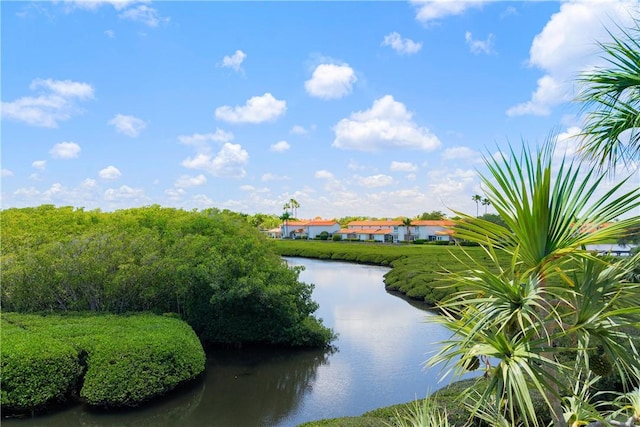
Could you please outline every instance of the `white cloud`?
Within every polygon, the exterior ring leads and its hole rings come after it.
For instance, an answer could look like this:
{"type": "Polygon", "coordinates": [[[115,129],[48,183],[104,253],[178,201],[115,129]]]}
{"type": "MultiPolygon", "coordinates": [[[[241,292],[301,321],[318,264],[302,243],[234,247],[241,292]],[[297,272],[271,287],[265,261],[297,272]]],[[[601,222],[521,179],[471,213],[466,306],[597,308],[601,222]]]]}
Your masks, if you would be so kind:
{"type": "Polygon", "coordinates": [[[561,158],[565,156],[569,158],[577,154],[580,144],[579,136],[582,130],[578,126],[574,126],[569,128],[565,131],[557,135],[556,140],[556,145],[555,150],[554,157],[561,158]]]}
{"type": "Polygon", "coordinates": [[[411,2],[418,9],[416,19],[426,24],[432,21],[436,21],[442,18],[449,16],[461,15],[468,9],[474,7],[480,7],[485,1],[470,1],[448,0],[425,1],[423,0],[411,0],[411,2]]]}
{"type": "Polygon", "coordinates": [[[25,187],[17,189],[13,194],[13,195],[18,197],[21,198],[34,198],[40,195],[40,191],[38,190],[34,187],[30,187],[24,188],[25,187]]]}
{"type": "Polygon", "coordinates": [[[263,182],[274,181],[284,180],[288,180],[291,178],[287,176],[281,176],[270,173],[264,173],[261,179],[263,182]]]}
{"type": "Polygon", "coordinates": [[[305,82],[305,87],[308,93],[312,96],[324,99],[336,99],[341,98],[351,93],[353,84],[357,81],[354,70],[347,64],[342,65],[328,64],[319,64],[314,71],[311,78],[305,82]]]}
{"type": "Polygon", "coordinates": [[[62,143],[55,144],[49,152],[53,158],[64,159],[68,159],[77,158],[81,150],[80,146],[73,142],[60,142],[62,143]]]}
{"type": "Polygon", "coordinates": [[[488,54],[495,53],[493,47],[494,35],[490,33],[485,40],[478,40],[474,39],[471,32],[467,31],[465,34],[465,40],[470,49],[471,52],[475,54],[482,54],[480,53],[488,54]]]}
{"type": "Polygon", "coordinates": [[[637,0],[621,0],[619,1],[570,1],[562,3],[559,11],[552,16],[543,29],[534,39],[530,49],[529,64],[543,71],[544,75],[537,81],[537,88],[532,92],[531,99],[507,109],[508,116],[531,115],[548,115],[554,106],[572,100],[575,94],[573,86],[576,76],[582,72],[605,63],[595,41],[606,42],[611,39],[604,26],[614,34],[619,33],[618,25],[623,28],[629,28],[632,24],[632,11],[639,6],[637,0]]]}
{"type": "Polygon", "coordinates": [[[105,30],[104,33],[108,38],[115,38],[115,33],[114,31],[109,29],[110,30],[105,30]]]}
{"type": "Polygon", "coordinates": [[[175,201],[176,200],[181,199],[185,194],[186,196],[186,191],[182,188],[170,188],[165,190],[165,194],[171,199],[175,201]]]}
{"type": "Polygon", "coordinates": [[[418,169],[416,165],[410,162],[404,162],[392,161],[390,166],[390,170],[392,171],[399,172],[410,172],[417,171],[417,168],[418,169]]]}
{"type": "Polygon", "coordinates": [[[181,175],[175,182],[174,186],[180,188],[188,188],[202,185],[206,183],[208,178],[201,174],[196,176],[185,175],[181,175]]]}
{"type": "Polygon", "coordinates": [[[116,201],[137,199],[141,199],[145,198],[144,190],[139,188],[133,188],[126,185],[123,185],[118,188],[110,188],[105,191],[104,196],[105,200],[110,201],[116,201]]]}
{"type": "Polygon", "coordinates": [[[109,5],[113,6],[117,10],[121,10],[126,8],[136,3],[140,2],[140,0],[65,0],[65,5],[66,5],[72,8],[94,10],[104,5],[109,5]]]}
{"type": "Polygon", "coordinates": [[[236,50],[234,54],[230,56],[224,56],[221,66],[224,67],[230,68],[237,72],[241,72],[242,68],[241,66],[243,62],[247,55],[241,50],[236,50]]]}
{"type": "Polygon", "coordinates": [[[107,180],[114,180],[118,179],[121,175],[121,172],[115,167],[111,165],[101,170],[100,170],[98,174],[100,178],[107,180]]]}
{"type": "Polygon", "coordinates": [[[286,141],[282,140],[270,146],[270,151],[279,152],[283,152],[289,149],[290,149],[290,144],[286,141]]]}
{"type": "Polygon", "coordinates": [[[209,154],[205,153],[201,153],[192,158],[190,157],[181,162],[184,167],[192,169],[203,170],[215,176],[224,177],[240,178],[245,176],[246,172],[244,168],[248,161],[249,156],[247,151],[243,149],[241,145],[238,144],[224,143],[219,152],[213,157],[209,154]]]}
{"type": "Polygon", "coordinates": [[[10,170],[5,168],[1,168],[3,169],[0,169],[0,176],[3,177],[9,177],[14,175],[14,173],[10,170]]]}
{"type": "Polygon", "coordinates": [[[476,151],[468,147],[462,146],[458,146],[445,149],[442,154],[442,158],[446,160],[456,160],[454,159],[463,160],[477,160],[481,161],[481,155],[476,151]]]}
{"type": "Polygon", "coordinates": [[[333,128],[336,136],[333,142],[332,146],[343,149],[350,149],[364,151],[376,151],[382,149],[388,149],[403,148],[425,150],[432,150],[440,146],[440,140],[426,128],[420,127],[412,121],[412,113],[407,110],[404,104],[398,102],[389,94],[373,102],[372,108],[368,110],[352,113],[349,119],[342,119],[333,128]]]}
{"type": "Polygon", "coordinates": [[[178,137],[179,142],[183,144],[193,146],[198,152],[205,153],[211,152],[211,149],[207,142],[214,142],[218,143],[229,142],[233,140],[234,136],[231,132],[227,132],[217,128],[214,133],[202,134],[182,135],[178,137]]]}
{"type": "Polygon", "coordinates": [[[92,86],[86,83],[67,80],[62,81],[49,79],[35,79],[30,85],[30,90],[35,90],[39,88],[43,88],[52,92],[65,98],[89,99],[94,97],[94,90],[92,86]]]}
{"type": "Polygon", "coordinates": [[[118,132],[131,137],[137,137],[146,127],[147,123],[141,119],[130,115],[117,114],[107,123],[113,125],[118,132]]]}
{"type": "Polygon", "coordinates": [[[335,177],[334,176],[331,172],[324,170],[318,170],[320,171],[316,171],[314,175],[316,178],[323,179],[332,179],[335,177]]]}
{"type": "Polygon", "coordinates": [[[270,192],[269,188],[265,187],[261,188],[257,188],[251,185],[242,185],[238,188],[242,191],[254,193],[268,193],[270,192]]]}
{"type": "Polygon", "coordinates": [[[232,123],[260,123],[269,121],[273,121],[285,113],[286,109],[286,101],[275,99],[271,93],[266,93],[262,96],[256,96],[249,99],[244,106],[238,106],[234,107],[226,106],[218,107],[215,111],[215,118],[232,123]]]}
{"type": "Polygon", "coordinates": [[[44,170],[46,166],[46,160],[37,160],[32,162],[32,167],[39,170],[44,170]]]}
{"type": "Polygon", "coordinates": [[[67,80],[37,79],[30,84],[30,90],[39,92],[35,97],[23,97],[11,102],[1,102],[1,117],[24,122],[30,125],[44,127],[58,127],[58,122],[67,120],[80,111],[76,104],[76,100],[85,100],[93,98],[94,90],[92,86],[86,83],[67,80]]]}
{"type": "Polygon", "coordinates": [[[316,126],[315,125],[311,125],[308,129],[302,126],[298,125],[294,125],[290,131],[291,134],[302,135],[308,134],[310,132],[315,130],[316,126]]]}
{"type": "Polygon", "coordinates": [[[164,17],[160,17],[156,9],[150,7],[146,5],[142,4],[135,7],[129,8],[125,10],[121,13],[119,15],[120,18],[127,19],[137,22],[139,22],[150,27],[156,27],[162,22],[168,22],[169,18],[164,17]]]}
{"type": "Polygon", "coordinates": [[[364,187],[373,188],[386,186],[390,185],[394,183],[393,177],[386,175],[381,174],[377,175],[368,176],[364,177],[360,176],[355,176],[354,179],[357,184],[364,187]]]}
{"type": "Polygon", "coordinates": [[[384,37],[382,44],[384,46],[389,46],[393,49],[400,54],[408,54],[406,55],[414,54],[421,50],[422,46],[422,42],[414,42],[413,40],[406,38],[402,38],[400,34],[396,32],[392,32],[384,37]]]}

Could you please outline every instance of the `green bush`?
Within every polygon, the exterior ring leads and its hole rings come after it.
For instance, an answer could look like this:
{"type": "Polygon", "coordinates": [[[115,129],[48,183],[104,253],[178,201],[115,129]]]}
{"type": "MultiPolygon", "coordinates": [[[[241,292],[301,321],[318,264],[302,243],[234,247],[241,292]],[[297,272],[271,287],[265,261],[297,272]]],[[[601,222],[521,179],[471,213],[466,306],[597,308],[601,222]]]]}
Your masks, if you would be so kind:
{"type": "Polygon", "coordinates": [[[30,331],[1,319],[0,335],[2,343],[0,389],[0,405],[5,414],[31,412],[45,408],[48,404],[66,399],[73,392],[83,371],[80,358],[80,352],[71,345],[42,333],[30,331]]]}
{"type": "Polygon", "coordinates": [[[165,316],[142,314],[126,316],[104,315],[28,315],[13,313],[2,313],[2,410],[9,412],[26,412],[36,410],[70,395],[77,396],[91,405],[108,407],[119,406],[135,406],[158,395],[165,394],[181,383],[197,377],[205,369],[205,356],[203,348],[193,330],[183,321],[165,316]]]}
{"type": "Polygon", "coordinates": [[[341,241],[342,239],[342,235],[338,234],[334,234],[332,237],[332,240],[335,241],[341,241]]]}
{"type": "MultiPolygon", "coordinates": [[[[211,209],[198,212],[151,206],[108,213],[69,208],[57,208],[45,205],[37,208],[11,209],[1,211],[3,225],[0,229],[3,246],[1,299],[4,310],[22,312],[56,312],[89,311],[102,313],[151,312],[158,314],[173,312],[189,323],[201,339],[209,343],[264,343],[286,345],[308,341],[303,336],[315,333],[317,328],[304,329],[319,322],[312,316],[318,306],[310,299],[312,286],[299,281],[297,272],[290,271],[264,236],[239,214],[211,209]]],[[[328,329],[322,336],[333,336],[328,329]]]]}

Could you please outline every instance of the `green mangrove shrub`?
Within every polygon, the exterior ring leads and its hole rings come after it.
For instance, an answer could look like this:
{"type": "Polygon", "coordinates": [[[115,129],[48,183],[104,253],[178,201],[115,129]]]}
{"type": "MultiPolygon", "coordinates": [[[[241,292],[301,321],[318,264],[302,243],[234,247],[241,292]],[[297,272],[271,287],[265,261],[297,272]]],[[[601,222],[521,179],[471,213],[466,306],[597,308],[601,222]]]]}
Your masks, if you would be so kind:
{"type": "Polygon", "coordinates": [[[77,398],[91,405],[104,407],[135,406],[173,389],[179,384],[197,377],[205,369],[205,353],[195,333],[184,321],[166,316],[148,314],[120,315],[71,314],[67,315],[47,315],[2,313],[2,372],[1,383],[3,412],[15,413],[36,411],[65,398],[77,398]]]}
{"type": "Polygon", "coordinates": [[[201,339],[209,343],[235,344],[248,342],[287,345],[326,345],[334,335],[312,315],[318,307],[311,299],[312,285],[298,281],[298,271],[289,269],[264,236],[239,214],[213,209],[198,212],[152,206],[109,213],[45,205],[35,208],[11,209],[0,211],[3,226],[0,231],[3,244],[1,302],[3,311],[32,312],[60,312],[87,311],[103,313],[152,312],[157,314],[173,312],[189,323],[201,339]]]}
{"type": "Polygon", "coordinates": [[[83,372],[79,350],[70,344],[52,337],[47,334],[26,329],[18,324],[8,322],[3,318],[0,322],[0,336],[2,343],[2,349],[0,361],[0,405],[4,413],[10,413],[31,412],[43,409],[52,402],[61,401],[69,397],[74,390],[83,372]]]}

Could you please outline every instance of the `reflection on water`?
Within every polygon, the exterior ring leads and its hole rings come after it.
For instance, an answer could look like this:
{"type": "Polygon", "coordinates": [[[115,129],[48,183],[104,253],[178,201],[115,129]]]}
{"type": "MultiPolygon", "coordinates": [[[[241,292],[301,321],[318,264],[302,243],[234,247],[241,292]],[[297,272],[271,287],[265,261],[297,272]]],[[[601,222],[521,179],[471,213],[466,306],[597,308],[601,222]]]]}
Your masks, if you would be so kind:
{"type": "Polygon", "coordinates": [[[206,375],[200,381],[159,401],[132,411],[100,412],[88,411],[81,405],[49,415],[25,420],[2,420],[6,426],[154,426],[215,426],[219,427],[292,426],[315,419],[357,415],[372,409],[422,397],[443,385],[437,382],[437,372],[423,370],[423,363],[434,348],[434,343],[447,337],[448,333],[439,326],[424,322],[425,317],[434,315],[388,293],[384,290],[383,277],[388,268],[358,265],[336,262],[289,258],[289,264],[306,266],[300,280],[315,284],[314,299],[321,305],[317,315],[339,334],[334,352],[312,351],[258,350],[253,349],[214,351],[209,354],[206,375]]]}

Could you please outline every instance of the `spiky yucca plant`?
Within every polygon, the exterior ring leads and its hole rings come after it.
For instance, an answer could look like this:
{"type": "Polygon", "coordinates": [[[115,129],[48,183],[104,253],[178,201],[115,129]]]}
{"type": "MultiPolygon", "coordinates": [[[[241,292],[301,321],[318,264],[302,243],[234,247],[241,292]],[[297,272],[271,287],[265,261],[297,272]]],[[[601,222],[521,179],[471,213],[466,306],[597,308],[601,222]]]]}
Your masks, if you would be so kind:
{"type": "Polygon", "coordinates": [[[640,363],[634,344],[623,331],[624,327],[638,327],[640,320],[640,284],[625,283],[623,278],[640,260],[640,255],[614,262],[586,250],[584,246],[614,239],[631,226],[638,225],[640,217],[634,216],[612,222],[636,211],[640,205],[640,187],[621,194],[625,179],[597,196],[606,175],[593,170],[583,174],[576,165],[563,159],[555,166],[555,145],[553,135],[537,154],[525,146],[519,154],[511,149],[508,156],[485,157],[489,174],[481,178],[491,204],[508,226],[506,228],[460,212],[455,231],[456,238],[478,243],[484,248],[493,268],[485,267],[469,257],[461,260],[467,264],[468,271],[453,274],[458,291],[440,305],[443,315],[434,318],[453,332],[452,336],[429,361],[431,365],[448,362],[454,373],[462,373],[480,355],[490,362],[485,368],[486,385],[480,400],[476,399],[473,409],[487,411],[486,402],[495,402],[495,412],[514,425],[520,422],[527,426],[538,424],[531,394],[532,390],[540,391],[549,407],[554,427],[567,426],[562,405],[562,398],[570,394],[580,365],[588,364],[588,353],[598,344],[624,379],[635,379],[640,363]],[[578,355],[574,362],[567,362],[557,356],[568,351],[578,355]],[[500,265],[498,252],[506,252],[512,261],[508,265],[500,265]]]}

